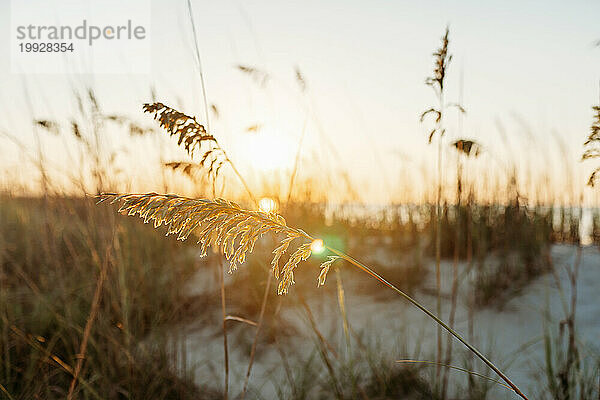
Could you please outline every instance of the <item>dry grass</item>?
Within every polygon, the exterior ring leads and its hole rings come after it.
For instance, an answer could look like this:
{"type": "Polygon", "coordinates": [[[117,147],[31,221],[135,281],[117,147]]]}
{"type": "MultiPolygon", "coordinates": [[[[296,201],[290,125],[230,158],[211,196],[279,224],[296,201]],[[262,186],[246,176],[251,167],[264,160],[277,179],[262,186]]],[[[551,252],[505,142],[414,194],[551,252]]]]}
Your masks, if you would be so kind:
{"type": "Polygon", "coordinates": [[[168,333],[172,327],[191,319],[208,317],[202,313],[208,303],[203,298],[185,295],[186,282],[197,272],[198,263],[187,249],[164,240],[159,233],[138,224],[115,220],[111,215],[87,200],[58,198],[32,199],[0,196],[0,325],[0,382],[15,399],[66,399],[75,379],[72,398],[119,399],[126,393],[132,398],[162,399],[167,398],[192,399],[218,397],[212,389],[203,396],[192,381],[192,370],[181,365],[183,355],[174,348],[168,333]],[[133,305],[126,314],[126,304],[133,305]]]}
{"type": "MultiPolygon", "coordinates": [[[[442,186],[443,139],[446,132],[444,121],[446,110],[449,106],[456,106],[460,111],[464,113],[463,105],[455,104],[446,104],[445,89],[447,70],[452,59],[452,55],[449,52],[449,27],[447,27],[444,35],[441,40],[441,45],[433,54],[435,62],[434,65],[433,76],[426,78],[425,83],[433,89],[437,97],[438,103],[437,108],[433,107],[423,112],[420,117],[421,123],[430,114],[434,115],[435,119],[435,126],[431,131],[428,138],[428,143],[431,144],[434,137],[437,133],[438,138],[437,155],[437,179],[436,212],[435,248],[436,256],[436,281],[437,301],[436,310],[438,315],[441,315],[441,299],[440,295],[441,281],[440,262],[441,264],[441,242],[442,238],[441,221],[441,209],[443,185],[442,186]]],[[[437,361],[438,363],[437,372],[438,378],[441,372],[442,356],[442,331],[439,327],[437,339],[437,361]]],[[[446,394],[442,394],[443,399],[446,394]]]]}
{"type": "MultiPolygon", "coordinates": [[[[161,103],[144,104],[144,112],[152,114],[162,127],[172,136],[177,136],[177,144],[181,146],[193,157],[196,152],[203,152],[200,158],[199,166],[208,168],[208,174],[217,177],[222,166],[227,160],[226,155],[220,147],[215,137],[208,133],[203,125],[199,124],[196,119],[165,105],[161,103]]],[[[176,168],[182,166],[182,162],[170,163],[172,167],[176,168]]],[[[189,162],[183,167],[189,171],[191,167],[189,162]]]]}
{"type": "MultiPolygon", "coordinates": [[[[173,195],[161,195],[154,193],[147,194],[100,194],[100,201],[123,202],[118,211],[132,215],[138,214],[146,222],[154,221],[155,229],[164,224],[167,228],[167,235],[174,234],[180,240],[184,240],[194,233],[198,236],[202,256],[207,255],[207,250],[211,245],[219,249],[230,262],[229,272],[233,271],[246,260],[247,253],[251,253],[258,239],[266,233],[281,234],[285,235],[273,252],[274,256],[271,263],[273,275],[279,280],[278,294],[287,294],[290,286],[294,283],[294,271],[300,262],[309,259],[315,246],[327,248],[335,254],[322,264],[318,280],[319,285],[324,284],[327,272],[334,261],[341,258],[369,275],[391,289],[417,307],[431,318],[442,328],[461,342],[482,361],[502,378],[513,391],[526,400],[527,398],[514,383],[481,353],[438,317],[408,295],[368,267],[350,256],[331,247],[324,246],[321,239],[315,239],[300,229],[288,227],[284,218],[275,212],[268,213],[243,209],[236,203],[222,199],[211,200],[203,199],[194,199],[173,195]],[[299,244],[281,269],[280,277],[279,261],[295,239],[304,239],[305,243],[299,244]]],[[[162,113],[157,114],[162,126],[168,129],[171,134],[179,134],[179,145],[183,143],[186,150],[192,155],[196,140],[201,143],[206,134],[206,130],[193,119],[172,109],[168,109],[162,113]]],[[[439,309],[439,268],[440,248],[439,241],[440,233],[438,229],[437,236],[437,247],[438,271],[437,276],[439,309]]],[[[324,360],[333,379],[335,374],[325,351],[321,351],[324,360]]],[[[221,293],[223,308],[223,320],[225,320],[224,286],[221,282],[221,293]]],[[[337,396],[341,398],[341,390],[333,380],[337,396]]],[[[156,109],[152,108],[151,112],[166,109],[160,102],[156,109]]],[[[323,337],[316,329],[311,316],[312,325],[322,343],[323,337]]],[[[311,313],[300,294],[300,299],[310,317],[311,313]]],[[[438,82],[440,90],[440,100],[443,93],[443,74],[442,83],[438,82]]],[[[227,337],[225,332],[225,356],[227,360],[227,337]]],[[[228,381],[226,377],[225,398],[227,396],[228,381]]],[[[441,50],[440,54],[446,59],[446,53],[441,50]]],[[[444,41],[446,50],[448,31],[444,41]]],[[[441,353],[441,347],[438,347],[438,357],[441,353]]],[[[225,373],[228,378],[227,363],[225,373]]],[[[438,227],[440,218],[438,212],[438,227]]]]}
{"type": "MultiPolygon", "coordinates": [[[[581,160],[594,159],[600,157],[600,149],[598,146],[600,143],[600,105],[592,107],[594,113],[593,120],[592,124],[590,128],[590,133],[587,139],[584,144],[586,148],[581,160]]],[[[597,167],[591,174],[588,180],[588,185],[593,187],[597,178],[596,174],[597,175],[600,171],[600,167],[597,167]]]]}
{"type": "MultiPolygon", "coordinates": [[[[113,219],[108,212],[87,203],[49,196],[43,204],[26,199],[1,198],[0,279],[2,364],[0,391],[10,398],[159,398],[199,398],[222,397],[220,391],[204,390],[200,394],[173,343],[160,339],[182,323],[218,306],[214,293],[188,299],[185,284],[198,269],[195,261],[186,256],[194,250],[162,239],[153,231],[122,219],[113,219]]],[[[509,380],[448,324],[407,295],[422,283],[427,257],[436,257],[439,299],[439,263],[443,257],[466,258],[475,270],[475,296],[482,306],[506,297],[545,271],[547,249],[554,241],[579,243],[579,218],[562,208],[560,227],[553,225],[553,211],[524,205],[515,177],[504,200],[492,204],[478,203],[474,180],[466,183],[458,167],[456,204],[443,204],[442,180],[423,178],[432,188],[437,185],[436,207],[425,194],[420,205],[409,207],[407,220],[400,217],[400,207],[388,206],[384,212],[393,217],[350,217],[326,211],[325,201],[313,202],[311,182],[295,180],[303,143],[301,139],[287,191],[276,194],[287,221],[280,214],[254,211],[224,199],[211,200],[159,194],[102,194],[99,201],[121,202],[120,212],[138,216],[179,239],[197,238],[202,255],[210,254],[210,262],[220,273],[222,318],[225,342],[227,321],[249,322],[255,330],[243,394],[247,389],[258,342],[280,346],[286,335],[298,334],[278,317],[282,299],[269,292],[272,278],[278,279],[277,294],[288,294],[301,265],[319,268],[315,286],[323,286],[331,268],[339,259],[370,275],[373,286],[349,274],[369,294],[379,295],[381,282],[425,312],[498,372],[512,386],[509,380]],[[397,263],[380,262],[369,263],[393,278],[389,280],[348,254],[370,255],[379,250],[406,257],[397,263]],[[229,262],[230,273],[246,262],[246,275],[234,277],[228,287],[227,301],[240,316],[227,314],[221,253],[229,262]],[[310,260],[315,237],[323,237],[329,248],[321,260],[310,260]],[[463,187],[469,198],[467,206],[461,203],[463,187]],[[272,245],[260,241],[260,237],[272,235],[272,245]],[[312,236],[294,226],[300,226],[319,235],[312,236]],[[488,262],[491,257],[501,261],[498,265],[488,262]],[[266,284],[263,272],[271,271],[266,284]],[[264,294],[257,289],[264,284],[264,294]]],[[[390,369],[388,359],[360,385],[354,371],[345,371],[337,351],[331,347],[302,296],[309,296],[305,279],[290,294],[304,309],[317,342],[316,349],[327,371],[326,379],[317,380],[310,364],[300,385],[289,379],[295,398],[310,397],[309,387],[316,383],[327,396],[380,398],[404,396],[433,399],[439,391],[439,377],[424,380],[417,368],[390,369]]],[[[120,115],[104,113],[92,89],[77,99],[83,120],[72,119],[66,131],[52,119],[31,118],[35,126],[52,136],[69,135],[79,143],[96,190],[114,190],[115,151],[101,147],[99,139],[107,126],[124,126],[132,138],[154,132],[120,115]]],[[[192,159],[162,163],[168,168],[184,173],[195,182],[204,175],[214,184],[224,166],[231,166],[254,203],[258,203],[251,190],[206,123],[158,102],[143,106],[192,159]]],[[[453,106],[463,113],[462,105],[444,102],[445,83],[450,62],[448,29],[435,53],[434,74],[425,81],[435,92],[439,104],[423,112],[421,119],[432,116],[435,124],[428,137],[430,143],[438,135],[438,172],[441,176],[445,112],[453,106]]],[[[583,159],[599,157],[600,106],[594,106],[594,118],[583,159]]],[[[338,275],[338,297],[347,346],[353,333],[346,314],[345,293],[357,285],[343,285],[338,275]]],[[[451,144],[463,156],[478,156],[484,147],[473,140],[459,139],[451,144]]],[[[241,64],[237,68],[263,88],[271,78],[270,72],[241,64]]],[[[41,144],[38,161],[44,196],[51,192],[52,183],[46,171],[41,144]]],[[[480,198],[503,193],[504,188],[481,189],[490,176],[479,177],[480,198]]],[[[306,77],[296,68],[296,79],[303,96],[307,96],[306,77]]],[[[566,347],[567,376],[574,368],[572,347],[566,347]]],[[[302,373],[302,365],[285,366],[288,377],[302,373]]],[[[600,241],[600,218],[594,214],[594,240],[600,241]]],[[[247,132],[258,132],[262,125],[248,122],[247,132]]],[[[455,303],[459,282],[455,274],[452,297],[455,303]]],[[[594,170],[588,182],[593,186],[598,170],[594,170]]],[[[76,177],[84,194],[88,187],[76,177]]],[[[219,110],[212,104],[213,115],[219,117],[219,110]]],[[[333,287],[322,290],[332,295],[333,287]]],[[[332,173],[327,179],[340,180],[332,173]]]]}
{"type": "MultiPolygon", "coordinates": [[[[280,270],[280,278],[289,277],[280,281],[280,288],[287,290],[294,280],[294,273],[302,258],[310,253],[306,247],[313,239],[298,229],[292,228],[277,215],[247,210],[234,203],[223,200],[197,200],[177,196],[148,194],[149,195],[134,195],[122,199],[125,212],[139,215],[145,219],[167,226],[167,232],[182,238],[192,235],[193,231],[205,239],[205,250],[216,244],[237,265],[246,260],[246,255],[252,251],[260,236],[269,233],[274,233],[279,240],[273,255],[272,270],[280,270]],[[246,226],[244,245],[242,247],[242,236],[230,237],[235,233],[231,229],[239,226],[240,230],[246,226]],[[293,255],[286,260],[282,260],[289,253],[293,255]],[[225,242],[229,250],[225,251],[225,242]],[[285,265],[280,269],[280,262],[285,265]]],[[[325,232],[329,231],[346,233],[349,240],[353,237],[359,238],[358,243],[380,235],[397,234],[403,236],[399,240],[407,249],[414,248],[415,244],[427,237],[430,231],[428,225],[434,223],[432,219],[426,220],[426,215],[432,216],[427,207],[423,207],[410,218],[414,222],[400,222],[392,227],[384,219],[378,222],[358,219],[351,221],[336,218],[330,228],[322,223],[328,218],[323,210],[308,203],[290,205],[286,210],[286,216],[297,224],[301,223],[311,227],[311,231],[325,232]]],[[[495,243],[499,232],[507,230],[509,236],[512,228],[517,231],[523,230],[504,214],[500,208],[488,208],[489,214],[482,213],[480,209],[473,208],[470,212],[476,215],[481,215],[482,233],[475,233],[475,238],[482,237],[487,242],[495,243]]],[[[448,234],[442,235],[448,242],[443,248],[453,249],[454,227],[462,212],[457,213],[447,212],[446,215],[455,216],[443,221],[444,229],[448,229],[448,234]]],[[[322,266],[318,281],[322,282],[327,274],[328,259],[322,266]]],[[[370,246],[364,247],[353,245],[353,249],[360,250],[361,254],[368,252],[370,246]]],[[[490,250],[483,246],[480,254],[487,254],[490,250]]],[[[106,200],[115,200],[114,195],[107,195],[106,200]]],[[[492,245],[500,248],[505,247],[502,243],[492,245]]],[[[523,223],[529,223],[527,219],[519,219],[523,223]]],[[[136,323],[130,323],[131,328],[135,328],[136,323]]],[[[478,217],[473,217],[472,221],[479,221],[478,217]]],[[[96,229],[96,225],[91,225],[90,229],[96,229]]],[[[129,293],[136,292],[130,287],[129,293]]],[[[169,255],[175,257],[176,251],[169,255]]],[[[93,364],[89,368],[96,368],[93,364]]],[[[384,246],[383,242],[378,246],[384,246]]]]}
{"type": "MultiPolygon", "coordinates": [[[[285,235],[273,252],[272,269],[275,278],[279,280],[278,293],[285,294],[294,283],[294,271],[300,262],[311,256],[311,244],[314,239],[301,230],[288,227],[284,218],[279,213],[244,210],[236,203],[222,199],[211,200],[201,199],[191,199],[174,195],[160,195],[152,193],[139,195],[127,195],[105,194],[100,195],[100,201],[123,202],[118,211],[132,215],[138,214],[146,222],[154,221],[154,227],[167,226],[167,235],[174,234],[180,240],[186,240],[192,233],[196,232],[202,255],[206,255],[208,249],[212,246],[218,247],[230,262],[229,272],[235,271],[238,265],[245,262],[247,254],[252,252],[258,239],[267,233],[285,235]],[[289,248],[292,241],[297,239],[309,240],[309,242],[298,245],[280,271],[279,260],[289,248]]],[[[331,262],[326,262],[323,267],[324,273],[320,274],[319,281],[323,280],[331,262]]]]}

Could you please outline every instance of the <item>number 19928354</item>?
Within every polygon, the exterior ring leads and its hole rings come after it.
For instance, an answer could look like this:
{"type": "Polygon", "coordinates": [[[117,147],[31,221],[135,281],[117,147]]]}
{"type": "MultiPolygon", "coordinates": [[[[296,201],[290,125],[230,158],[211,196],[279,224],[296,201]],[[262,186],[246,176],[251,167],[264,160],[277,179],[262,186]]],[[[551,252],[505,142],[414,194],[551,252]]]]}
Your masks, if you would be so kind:
{"type": "Polygon", "coordinates": [[[28,42],[26,43],[19,43],[19,48],[22,53],[25,52],[45,53],[66,52],[73,52],[74,50],[73,43],[40,43],[34,42],[32,43],[28,42]]]}

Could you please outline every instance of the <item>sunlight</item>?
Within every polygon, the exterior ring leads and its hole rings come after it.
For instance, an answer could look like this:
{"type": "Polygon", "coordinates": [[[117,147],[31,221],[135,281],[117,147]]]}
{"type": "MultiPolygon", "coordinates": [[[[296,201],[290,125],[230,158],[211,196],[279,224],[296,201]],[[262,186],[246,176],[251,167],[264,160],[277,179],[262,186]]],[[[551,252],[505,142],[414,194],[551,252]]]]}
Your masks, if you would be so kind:
{"type": "Polygon", "coordinates": [[[241,141],[243,148],[243,153],[249,157],[250,164],[260,172],[271,172],[275,170],[287,169],[292,166],[295,156],[295,150],[296,146],[289,137],[278,132],[272,132],[268,127],[264,127],[257,133],[247,133],[241,141]]]}
{"type": "Polygon", "coordinates": [[[312,253],[318,254],[322,253],[325,249],[325,246],[323,240],[319,239],[316,239],[312,241],[310,248],[312,253]]]}
{"type": "Polygon", "coordinates": [[[274,199],[266,197],[259,199],[259,207],[260,211],[267,213],[274,212],[277,210],[277,203],[274,199]]]}

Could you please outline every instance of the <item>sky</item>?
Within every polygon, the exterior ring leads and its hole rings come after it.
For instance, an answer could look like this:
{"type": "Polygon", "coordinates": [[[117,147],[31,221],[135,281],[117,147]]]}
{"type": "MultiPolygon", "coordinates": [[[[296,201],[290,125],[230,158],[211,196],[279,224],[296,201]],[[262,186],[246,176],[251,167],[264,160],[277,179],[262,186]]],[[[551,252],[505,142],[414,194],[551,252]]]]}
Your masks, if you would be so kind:
{"type": "MultiPolygon", "coordinates": [[[[431,123],[420,124],[419,113],[436,104],[434,93],[423,83],[433,68],[432,52],[437,48],[446,25],[450,27],[450,48],[453,58],[449,72],[446,98],[452,102],[461,100],[468,113],[461,117],[450,111],[446,119],[448,143],[457,138],[471,138],[481,143],[485,151],[480,163],[500,174],[515,162],[522,173],[546,174],[554,179],[552,190],[560,197],[568,184],[580,192],[594,163],[581,164],[579,160],[592,118],[591,106],[600,102],[600,47],[593,46],[600,38],[598,1],[336,1],[191,1],[208,102],[218,107],[220,118],[211,118],[210,128],[258,191],[262,180],[275,176],[288,176],[293,166],[301,136],[300,169],[306,176],[328,170],[349,176],[355,186],[361,188],[361,200],[383,202],[423,195],[422,178],[431,183],[435,172],[435,147],[426,144],[431,123]],[[270,78],[262,86],[235,66],[244,65],[268,72],[270,78]],[[300,70],[308,88],[302,93],[295,79],[295,69],[300,70]],[[248,132],[247,127],[258,125],[257,132],[248,132]]],[[[73,88],[92,87],[106,112],[125,114],[145,125],[152,121],[141,113],[141,104],[150,100],[153,87],[158,100],[206,120],[187,1],[148,1],[138,14],[133,7],[131,19],[149,14],[149,55],[142,54],[146,71],[138,74],[131,59],[137,54],[121,47],[114,54],[129,74],[76,73],[94,54],[53,74],[13,73],[10,57],[0,57],[0,130],[18,137],[32,154],[36,151],[34,133],[28,121],[48,118],[65,125],[76,110],[73,88]]],[[[156,158],[155,142],[125,139],[125,135],[112,132],[103,139],[110,148],[128,147],[127,171],[131,172],[131,187],[137,190],[152,188],[150,163],[156,158]]],[[[24,158],[7,139],[0,137],[0,172],[5,171],[4,180],[26,173],[17,168],[24,158]]],[[[1,54],[11,54],[11,1],[0,0],[1,54]]],[[[51,14],[56,22],[69,19],[69,7],[51,9],[46,1],[25,0],[33,17],[51,14]]],[[[65,163],[65,149],[75,145],[53,137],[42,139],[47,157],[58,164],[65,163]]],[[[338,178],[326,181],[330,192],[344,189],[338,178]]],[[[167,159],[181,157],[181,152],[164,148],[167,159]]],[[[445,149],[446,163],[452,162],[453,153],[445,149]]]]}

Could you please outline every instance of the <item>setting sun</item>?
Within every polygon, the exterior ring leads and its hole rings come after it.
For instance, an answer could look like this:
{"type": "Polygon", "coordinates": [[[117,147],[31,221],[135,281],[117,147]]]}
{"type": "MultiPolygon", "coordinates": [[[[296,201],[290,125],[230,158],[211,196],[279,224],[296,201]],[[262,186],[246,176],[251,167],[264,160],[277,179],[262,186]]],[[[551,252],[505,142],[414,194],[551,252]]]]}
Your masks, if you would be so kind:
{"type": "Polygon", "coordinates": [[[315,239],[311,244],[310,248],[313,253],[318,254],[322,253],[325,249],[325,246],[323,240],[319,239],[315,239]]]}
{"type": "Polygon", "coordinates": [[[272,198],[264,197],[259,200],[259,210],[267,213],[271,212],[275,212],[277,209],[277,202],[273,199],[272,198]]]}

